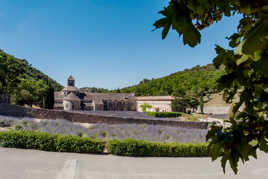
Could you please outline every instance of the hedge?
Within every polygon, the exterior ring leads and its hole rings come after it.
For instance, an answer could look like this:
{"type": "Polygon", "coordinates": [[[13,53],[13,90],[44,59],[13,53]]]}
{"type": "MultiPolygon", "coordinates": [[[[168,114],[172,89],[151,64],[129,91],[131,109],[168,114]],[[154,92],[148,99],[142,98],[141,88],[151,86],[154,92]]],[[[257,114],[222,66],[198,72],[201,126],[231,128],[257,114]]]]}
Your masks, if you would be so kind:
{"type": "Polygon", "coordinates": [[[207,156],[209,155],[208,148],[208,143],[191,144],[169,143],[163,143],[149,142],[138,140],[131,139],[127,139],[125,140],[112,140],[108,142],[107,147],[109,153],[117,155],[130,156],[135,156],[168,157],[200,157],[207,156]]]}
{"type": "Polygon", "coordinates": [[[0,146],[5,147],[15,148],[32,149],[42,150],[46,151],[65,152],[88,153],[103,153],[105,146],[105,142],[100,140],[96,140],[84,137],[75,136],[69,135],[63,136],[65,135],[50,134],[41,132],[23,131],[4,131],[0,133],[0,146]]]}
{"type": "Polygon", "coordinates": [[[168,143],[147,142],[140,140],[129,139],[123,140],[111,140],[107,142],[86,137],[82,137],[70,135],[64,135],[50,134],[41,132],[27,131],[18,131],[12,130],[10,131],[4,131],[0,132],[0,146],[5,147],[13,148],[34,149],[48,151],[63,152],[86,153],[92,153],[99,154],[104,152],[105,146],[107,146],[108,153],[116,155],[129,156],[136,156],[159,157],[201,157],[209,155],[208,150],[208,143],[192,144],[168,143]]]}
{"type": "Polygon", "coordinates": [[[147,112],[147,115],[154,117],[166,118],[171,117],[178,117],[182,115],[181,113],[177,112],[147,112]]]}

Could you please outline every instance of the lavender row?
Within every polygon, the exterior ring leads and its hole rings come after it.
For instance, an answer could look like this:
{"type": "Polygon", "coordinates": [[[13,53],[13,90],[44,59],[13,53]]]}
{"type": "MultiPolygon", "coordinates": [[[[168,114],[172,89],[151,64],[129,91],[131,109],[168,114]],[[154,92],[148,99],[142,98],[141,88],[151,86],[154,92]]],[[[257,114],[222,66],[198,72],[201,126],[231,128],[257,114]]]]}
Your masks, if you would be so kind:
{"type": "Polygon", "coordinates": [[[124,139],[131,138],[145,140],[149,141],[168,142],[196,143],[197,142],[205,142],[205,137],[207,133],[207,130],[199,129],[194,129],[174,127],[162,126],[158,125],[136,124],[113,124],[115,125],[107,124],[75,124],[65,120],[42,120],[38,121],[32,118],[20,118],[0,116],[0,125],[3,127],[11,126],[21,130],[40,131],[51,133],[64,134],[69,134],[73,135],[86,136],[93,138],[99,138],[107,140],[112,139],[124,139]]]}

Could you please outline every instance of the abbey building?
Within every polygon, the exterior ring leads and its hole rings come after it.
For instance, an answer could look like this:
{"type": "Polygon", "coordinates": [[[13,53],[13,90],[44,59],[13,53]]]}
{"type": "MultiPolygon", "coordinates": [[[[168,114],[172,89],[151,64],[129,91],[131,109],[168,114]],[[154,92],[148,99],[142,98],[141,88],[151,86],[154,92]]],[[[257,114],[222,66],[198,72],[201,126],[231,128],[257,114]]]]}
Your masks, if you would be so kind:
{"type": "Polygon", "coordinates": [[[55,92],[54,95],[55,100],[54,109],[71,111],[72,110],[98,111],[136,111],[136,102],[134,93],[91,93],[79,90],[79,89],[75,87],[75,79],[71,76],[70,76],[67,81],[67,85],[63,90],[59,92],[55,92]]]}

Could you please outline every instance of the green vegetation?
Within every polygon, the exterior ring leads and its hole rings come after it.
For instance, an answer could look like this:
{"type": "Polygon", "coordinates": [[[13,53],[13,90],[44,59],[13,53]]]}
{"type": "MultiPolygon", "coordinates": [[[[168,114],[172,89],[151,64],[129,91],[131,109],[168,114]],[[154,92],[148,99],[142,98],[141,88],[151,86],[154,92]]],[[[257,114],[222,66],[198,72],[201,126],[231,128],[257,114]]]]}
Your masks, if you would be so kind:
{"type": "Polygon", "coordinates": [[[83,137],[68,135],[61,135],[51,134],[40,132],[23,131],[21,127],[18,127],[18,131],[10,130],[12,131],[4,131],[0,132],[0,146],[5,147],[13,148],[32,149],[48,151],[63,152],[86,153],[95,153],[99,154],[104,152],[105,147],[107,147],[109,153],[116,155],[131,156],[140,156],[163,157],[199,157],[208,156],[208,143],[191,144],[169,143],[164,143],[148,142],[140,140],[129,139],[125,140],[112,140],[107,142],[100,140],[92,139],[87,137],[83,137]]]}
{"type": "Polygon", "coordinates": [[[54,104],[54,90],[58,91],[62,89],[62,86],[38,70],[29,65],[27,61],[16,58],[8,54],[1,50],[0,51],[0,93],[5,93],[10,94],[12,103],[22,105],[26,104],[30,105],[34,104],[42,107],[52,109],[54,104]]]}
{"type": "Polygon", "coordinates": [[[209,146],[212,152],[212,159],[221,158],[222,166],[224,171],[228,160],[233,172],[238,173],[238,163],[240,159],[243,162],[248,161],[250,156],[257,158],[256,150],[268,152],[268,124],[265,116],[268,112],[268,36],[268,0],[176,0],[170,0],[169,5],[159,12],[163,17],[154,23],[155,29],[162,28],[162,38],[165,39],[168,33],[171,28],[177,32],[179,36],[182,36],[183,43],[193,47],[200,43],[201,39],[201,35],[200,31],[221,20],[225,16],[229,17],[239,14],[241,18],[237,28],[237,32],[228,37],[231,51],[216,45],[217,56],[214,60],[215,67],[219,69],[224,67],[226,73],[219,78],[219,90],[224,91],[224,100],[231,104],[236,94],[240,96],[240,100],[233,105],[233,109],[230,115],[230,127],[225,128],[218,126],[213,126],[207,136],[207,140],[211,142],[209,146]],[[243,107],[242,111],[238,110],[243,107]]]}
{"type": "Polygon", "coordinates": [[[146,114],[153,117],[165,118],[176,117],[180,117],[182,114],[179,112],[147,112],[146,114]]]}
{"type": "Polygon", "coordinates": [[[145,112],[148,110],[146,109],[151,109],[153,107],[149,104],[145,103],[141,105],[142,111],[145,112]]]}
{"type": "Polygon", "coordinates": [[[132,156],[137,156],[158,157],[200,157],[207,156],[209,155],[208,150],[208,144],[205,143],[201,144],[190,144],[168,143],[164,143],[148,142],[140,140],[128,139],[124,140],[112,140],[107,143],[108,152],[115,155],[132,156]]]}
{"type": "Polygon", "coordinates": [[[172,95],[176,96],[184,92],[188,94],[195,93],[195,94],[200,93],[204,90],[208,90],[212,92],[216,90],[215,88],[217,79],[224,74],[224,70],[222,69],[217,70],[213,65],[210,64],[205,66],[197,66],[190,69],[186,69],[182,71],[174,73],[165,77],[150,80],[146,79],[142,81],[137,85],[121,89],[120,88],[120,92],[125,93],[134,93],[138,96],[163,96],[172,95]]]}
{"type": "MultiPolygon", "coordinates": [[[[172,74],[162,78],[154,79],[150,80],[146,79],[140,82],[138,85],[121,89],[120,92],[125,93],[134,93],[138,96],[165,96],[170,95],[178,97],[178,100],[175,100],[173,107],[174,111],[182,112],[186,112],[186,108],[190,108],[196,110],[199,105],[203,106],[202,104],[210,100],[210,95],[218,92],[217,84],[217,80],[225,73],[224,69],[217,69],[211,64],[204,66],[198,66],[179,72],[172,74]],[[205,96],[208,100],[204,100],[205,96]]],[[[200,109],[203,111],[203,108],[200,109]]]]}
{"type": "Polygon", "coordinates": [[[15,148],[32,149],[42,150],[47,151],[66,152],[89,153],[102,153],[105,147],[105,142],[98,140],[94,140],[89,138],[69,135],[63,136],[65,135],[58,135],[39,132],[24,131],[20,130],[18,131],[6,131],[0,132],[0,145],[3,147],[15,148]]]}
{"type": "Polygon", "coordinates": [[[79,89],[82,91],[83,91],[91,93],[109,93],[110,91],[110,90],[102,88],[90,87],[84,87],[79,89]]]}
{"type": "Polygon", "coordinates": [[[204,118],[208,117],[207,116],[203,114],[199,114],[195,113],[189,114],[181,112],[147,112],[146,114],[153,117],[166,118],[182,117],[183,118],[189,121],[201,121],[198,119],[204,118]]]}
{"type": "MultiPolygon", "coordinates": [[[[177,111],[185,113],[191,113],[192,111],[196,111],[199,105],[203,104],[204,101],[203,98],[199,98],[191,95],[186,95],[184,92],[182,96],[182,94],[178,94],[178,95],[172,102],[172,106],[171,104],[172,110],[173,111],[177,111]],[[178,97],[179,96],[181,97],[178,97]]],[[[203,108],[202,106],[201,111],[203,114],[203,108]]]]}

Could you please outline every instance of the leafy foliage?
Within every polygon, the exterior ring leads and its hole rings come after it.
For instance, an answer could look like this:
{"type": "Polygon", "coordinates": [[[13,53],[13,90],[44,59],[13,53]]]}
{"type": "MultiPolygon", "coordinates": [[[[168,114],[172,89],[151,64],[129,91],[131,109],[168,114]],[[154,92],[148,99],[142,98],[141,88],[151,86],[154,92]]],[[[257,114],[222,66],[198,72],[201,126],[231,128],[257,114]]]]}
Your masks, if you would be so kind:
{"type": "Polygon", "coordinates": [[[198,110],[197,109],[197,108],[200,104],[200,102],[197,96],[185,95],[184,96],[176,97],[172,102],[172,111],[180,112],[189,113],[192,111],[198,110]]]}
{"type": "Polygon", "coordinates": [[[50,86],[48,86],[48,89],[47,89],[45,94],[43,98],[43,108],[50,109],[54,109],[54,100],[55,102],[54,95],[54,88],[50,86]]]}
{"type": "Polygon", "coordinates": [[[208,65],[199,67],[199,65],[191,69],[187,69],[183,71],[172,74],[162,78],[155,79],[149,80],[145,79],[138,84],[138,85],[121,89],[120,92],[127,93],[134,93],[138,96],[161,96],[172,95],[177,97],[174,101],[172,106],[174,111],[185,112],[187,107],[195,111],[199,105],[202,107],[204,103],[208,102],[211,98],[210,99],[211,94],[218,93],[217,81],[225,72],[223,68],[217,69],[212,65],[210,64],[208,65]],[[205,96],[208,100],[203,100],[205,96]]]}
{"type": "Polygon", "coordinates": [[[22,78],[21,80],[20,78],[20,82],[18,85],[15,89],[13,94],[11,97],[11,101],[16,104],[22,105],[27,104],[29,105],[36,104],[40,103],[45,97],[47,90],[48,92],[48,87],[42,80],[34,81],[27,80],[22,78]]]}
{"type": "Polygon", "coordinates": [[[93,93],[109,93],[110,91],[110,90],[102,88],[90,87],[84,87],[79,89],[82,91],[93,93]]]}
{"type": "Polygon", "coordinates": [[[141,105],[142,111],[145,112],[148,110],[146,109],[151,109],[153,107],[149,104],[145,103],[141,105]]]}
{"type": "Polygon", "coordinates": [[[0,93],[7,93],[11,95],[11,101],[16,104],[22,105],[27,104],[29,105],[36,104],[43,107],[52,109],[54,104],[54,90],[61,90],[62,86],[35,68],[31,67],[26,60],[21,60],[10,55],[0,50],[0,93]]]}
{"type": "Polygon", "coordinates": [[[140,140],[128,139],[124,140],[112,140],[108,142],[107,147],[109,153],[117,155],[129,156],[133,156],[162,157],[193,157],[208,156],[208,150],[207,146],[209,146],[205,143],[195,144],[191,144],[169,143],[164,143],[148,142],[140,140]]]}
{"type": "Polygon", "coordinates": [[[253,1],[247,0],[171,0],[167,8],[160,12],[164,17],[154,24],[156,28],[163,28],[162,38],[165,38],[168,31],[171,27],[177,31],[180,36],[182,35],[184,43],[193,46],[197,45],[200,41],[200,30],[208,27],[212,24],[221,20],[223,16],[230,16],[241,13],[242,17],[237,28],[237,33],[232,34],[229,38],[229,46],[237,51],[224,49],[216,45],[217,56],[214,60],[214,65],[218,68],[224,67],[226,73],[219,80],[219,89],[224,91],[224,100],[231,104],[236,94],[240,97],[240,101],[234,104],[230,116],[230,127],[213,126],[207,136],[207,140],[211,142],[209,146],[213,160],[221,157],[222,166],[224,170],[227,162],[229,161],[231,167],[236,174],[238,171],[238,163],[240,159],[243,162],[248,161],[250,156],[257,157],[256,152],[257,148],[268,153],[268,128],[267,123],[268,99],[268,75],[267,71],[268,63],[268,0],[255,0],[253,1]]]}
{"type": "Polygon", "coordinates": [[[146,114],[153,117],[167,118],[172,117],[178,117],[182,115],[181,113],[177,112],[147,112],[146,114]]]}
{"type": "Polygon", "coordinates": [[[177,72],[162,78],[141,81],[138,85],[121,89],[120,92],[125,93],[130,93],[128,92],[134,93],[138,96],[159,96],[164,95],[185,96],[186,94],[199,96],[199,94],[203,92],[206,93],[212,93],[216,92],[217,88],[216,89],[217,84],[216,82],[224,73],[223,69],[216,70],[213,65],[209,64],[210,65],[199,67],[201,66],[197,66],[190,69],[186,69],[183,71],[177,72]]]}
{"type": "Polygon", "coordinates": [[[64,136],[62,135],[51,134],[40,132],[36,132],[24,131],[18,130],[20,131],[8,131],[0,132],[0,145],[4,147],[16,148],[33,149],[49,151],[66,152],[89,153],[103,153],[105,145],[103,141],[87,138],[69,135],[64,136]]]}
{"type": "Polygon", "coordinates": [[[17,87],[18,83],[20,83],[20,78],[37,81],[40,80],[47,84],[51,84],[52,87],[57,91],[61,90],[64,87],[46,75],[30,65],[27,61],[23,59],[23,60],[16,58],[8,54],[1,50],[0,51],[0,92],[3,91],[10,93],[12,93],[15,88],[17,87]]]}

